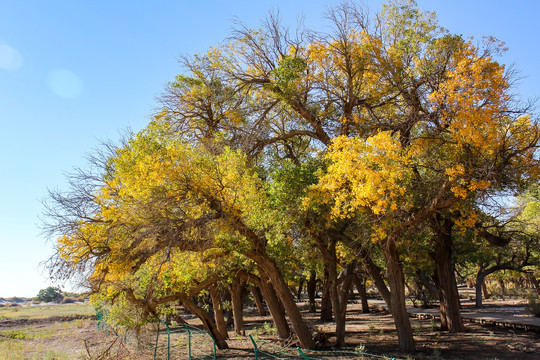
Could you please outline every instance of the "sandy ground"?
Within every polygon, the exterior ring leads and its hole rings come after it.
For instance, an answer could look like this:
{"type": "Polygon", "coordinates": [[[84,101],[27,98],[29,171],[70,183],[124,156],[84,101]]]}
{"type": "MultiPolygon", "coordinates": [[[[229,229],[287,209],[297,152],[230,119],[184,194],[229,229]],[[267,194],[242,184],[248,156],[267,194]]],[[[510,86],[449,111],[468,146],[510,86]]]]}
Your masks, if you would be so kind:
{"type": "MultiPolygon", "coordinates": [[[[402,354],[397,351],[397,338],[391,316],[385,312],[379,301],[371,301],[372,312],[367,314],[361,313],[359,304],[353,303],[348,307],[345,350],[353,350],[360,345],[368,353],[399,358],[432,359],[540,359],[540,334],[536,332],[475,323],[467,323],[467,332],[454,334],[439,330],[439,320],[426,318],[410,318],[417,343],[417,352],[410,354],[402,354]]],[[[56,317],[33,321],[0,319],[0,358],[4,360],[21,358],[28,359],[83,359],[88,357],[108,359],[152,359],[152,346],[135,346],[134,335],[124,336],[117,336],[113,333],[98,329],[95,320],[82,317],[56,317]],[[8,339],[5,334],[15,334],[19,332],[30,335],[25,339],[8,339]],[[10,357],[10,354],[19,354],[24,352],[24,357],[10,357]]],[[[248,337],[236,336],[231,330],[229,343],[230,350],[217,350],[220,359],[254,359],[253,345],[248,337]]],[[[267,333],[272,319],[268,316],[258,316],[250,311],[245,318],[246,334],[256,334],[267,341],[277,343],[275,336],[267,333]]],[[[513,318],[529,319],[532,317],[522,314],[523,304],[515,301],[488,302],[486,308],[477,313],[496,313],[513,318]]],[[[318,314],[309,314],[304,310],[304,315],[313,330],[326,334],[327,344],[331,346],[334,323],[323,323],[318,320],[318,314]]],[[[172,358],[187,358],[187,350],[184,343],[178,343],[172,358]]],[[[146,337],[147,345],[153,341],[155,332],[146,337]]],[[[464,313],[473,312],[468,303],[464,305],[464,313]]],[[[436,314],[436,309],[423,311],[436,314]]],[[[293,341],[289,340],[287,345],[294,345],[293,341]]],[[[199,325],[194,318],[191,323],[199,325]]]]}

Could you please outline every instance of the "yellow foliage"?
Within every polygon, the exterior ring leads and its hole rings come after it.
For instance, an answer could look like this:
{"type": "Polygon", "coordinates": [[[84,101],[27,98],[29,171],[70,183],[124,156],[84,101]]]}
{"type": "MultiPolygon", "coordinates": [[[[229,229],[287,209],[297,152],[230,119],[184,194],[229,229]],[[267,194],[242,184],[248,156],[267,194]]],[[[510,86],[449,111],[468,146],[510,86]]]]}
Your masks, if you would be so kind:
{"type": "Polygon", "coordinates": [[[339,137],[334,140],[326,156],[332,162],[327,171],[321,178],[318,184],[312,187],[312,192],[305,204],[315,200],[332,204],[332,218],[345,218],[353,215],[358,210],[379,215],[385,215],[391,212],[409,208],[411,204],[407,195],[407,189],[406,185],[411,176],[410,159],[406,152],[402,150],[399,141],[388,132],[380,132],[366,140],[355,138],[339,137]]]}

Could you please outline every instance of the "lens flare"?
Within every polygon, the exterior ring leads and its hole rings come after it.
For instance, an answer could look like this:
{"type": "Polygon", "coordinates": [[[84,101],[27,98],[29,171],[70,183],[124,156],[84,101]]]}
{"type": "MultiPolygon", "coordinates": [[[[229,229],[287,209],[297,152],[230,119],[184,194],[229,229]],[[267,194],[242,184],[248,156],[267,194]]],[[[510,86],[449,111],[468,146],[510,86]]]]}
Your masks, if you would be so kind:
{"type": "Polygon", "coordinates": [[[73,98],[78,96],[82,92],[83,86],[82,82],[78,76],[74,73],[68,70],[62,69],[52,70],[48,75],[47,81],[50,89],[57,95],[61,97],[68,98],[73,98]]]}

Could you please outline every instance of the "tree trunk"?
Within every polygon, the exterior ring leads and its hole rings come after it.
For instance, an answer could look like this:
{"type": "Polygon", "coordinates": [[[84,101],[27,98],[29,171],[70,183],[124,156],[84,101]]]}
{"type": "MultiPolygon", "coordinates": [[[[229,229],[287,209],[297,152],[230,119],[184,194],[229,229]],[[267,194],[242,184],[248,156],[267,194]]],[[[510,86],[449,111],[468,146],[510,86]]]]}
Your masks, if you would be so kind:
{"type": "MultiPolygon", "coordinates": [[[[334,346],[338,347],[343,345],[345,334],[345,314],[342,299],[346,295],[340,296],[338,285],[338,279],[336,250],[337,236],[328,236],[323,238],[320,234],[316,234],[315,239],[318,247],[322,255],[325,266],[325,276],[327,273],[327,285],[330,297],[336,328],[335,332],[336,336],[336,340],[334,346]]],[[[343,290],[347,292],[348,288],[343,290]]],[[[324,300],[324,291],[323,293],[323,302],[324,300]]]]}
{"type": "Polygon", "coordinates": [[[304,277],[301,277],[299,281],[297,293],[297,300],[300,300],[301,298],[303,287],[304,279],[305,281],[304,277]]]}
{"type": "Polygon", "coordinates": [[[245,285],[241,283],[239,279],[235,279],[229,286],[229,290],[231,295],[233,316],[234,324],[234,330],[237,335],[245,336],[245,333],[243,317],[243,300],[245,292],[245,285]]]}
{"type": "Polygon", "coordinates": [[[193,314],[194,314],[202,321],[205,328],[212,336],[216,342],[216,346],[220,349],[227,349],[229,348],[222,333],[218,330],[216,325],[209,314],[203,309],[198,306],[192,299],[187,296],[181,298],[182,301],[186,309],[193,314]]]}
{"type": "Polygon", "coordinates": [[[337,280],[337,265],[335,261],[327,261],[328,270],[328,274],[330,297],[335,321],[336,325],[336,340],[334,346],[338,347],[343,345],[345,332],[345,318],[342,313],[342,306],[339,295],[338,291],[337,280]]]}
{"type": "Polygon", "coordinates": [[[439,279],[435,276],[429,277],[424,271],[419,269],[420,270],[417,270],[416,274],[418,278],[421,283],[433,297],[437,297],[439,294],[439,289],[436,283],[439,279]]]}
{"type": "Polygon", "coordinates": [[[277,296],[275,291],[267,276],[265,274],[261,274],[260,289],[267,305],[277,331],[278,336],[285,339],[290,336],[290,329],[286,319],[285,312],[281,303],[277,296]]]}
{"type": "Polygon", "coordinates": [[[476,300],[476,308],[481,308],[483,305],[483,297],[488,298],[489,296],[486,286],[485,282],[485,278],[492,273],[501,269],[499,266],[493,266],[487,269],[481,266],[477,275],[475,286],[476,300]]]}
{"type": "Polygon", "coordinates": [[[447,219],[443,219],[433,226],[433,230],[436,232],[435,239],[434,256],[436,267],[438,283],[440,305],[441,327],[442,330],[447,330],[451,332],[461,332],[465,330],[460,311],[460,305],[459,296],[452,257],[452,235],[453,221],[447,219]]]}
{"type": "Polygon", "coordinates": [[[313,349],[315,345],[309,328],[302,317],[300,312],[278,266],[270,257],[264,253],[262,249],[257,252],[252,252],[249,254],[257,263],[260,269],[267,275],[276,291],[277,295],[281,301],[300,343],[301,347],[308,349],[313,349]]]}
{"type": "Polygon", "coordinates": [[[215,321],[218,331],[222,334],[225,339],[229,338],[223,310],[223,304],[220,293],[215,286],[209,286],[209,292],[212,300],[214,316],[215,321]]]}
{"type": "Polygon", "coordinates": [[[532,287],[536,290],[537,294],[539,294],[540,296],[540,283],[532,273],[527,273],[526,276],[528,280],[532,287]]]}
{"type": "Polygon", "coordinates": [[[366,286],[364,277],[358,274],[354,274],[353,281],[358,291],[361,300],[362,306],[362,312],[364,313],[368,313],[370,312],[367,294],[366,290],[366,286]]]}
{"type": "Polygon", "coordinates": [[[257,308],[260,316],[266,316],[267,312],[264,306],[262,297],[261,292],[259,288],[254,286],[250,286],[250,290],[257,308]]]}
{"type": "Polygon", "coordinates": [[[412,329],[405,304],[404,281],[404,277],[395,242],[393,238],[388,237],[382,245],[388,273],[388,281],[390,288],[391,311],[395,324],[398,336],[400,352],[411,352],[415,351],[415,344],[412,329]]]}
{"type": "Polygon", "coordinates": [[[501,294],[503,297],[506,296],[506,292],[505,281],[502,279],[498,279],[498,282],[501,289],[501,294]]]}
{"type": "Polygon", "coordinates": [[[309,303],[309,308],[308,312],[312,313],[316,312],[315,294],[316,290],[316,274],[315,270],[311,270],[309,280],[307,284],[307,292],[309,303]]]}
{"type": "Polygon", "coordinates": [[[342,283],[340,287],[340,299],[342,316],[345,318],[346,314],[346,310],[348,305],[348,301],[351,297],[353,290],[352,288],[353,284],[353,277],[355,276],[353,272],[352,273],[354,265],[348,268],[342,283]]]}
{"type": "MultiPolygon", "coordinates": [[[[227,327],[228,327],[234,324],[232,310],[231,306],[227,306],[224,310],[225,317],[226,319],[226,323],[227,327]]],[[[232,304],[230,291],[227,290],[223,292],[222,297],[223,297],[223,301],[230,305],[232,304]]]]}
{"type": "Polygon", "coordinates": [[[379,293],[385,302],[390,312],[391,312],[391,305],[390,292],[387,287],[385,283],[384,279],[382,275],[382,270],[375,264],[367,250],[360,248],[360,255],[364,269],[373,281],[375,286],[379,292],[379,293]]]}
{"type": "Polygon", "coordinates": [[[309,328],[303,319],[285,280],[280,269],[275,262],[266,252],[266,239],[258,236],[253,230],[247,227],[240,219],[236,218],[230,224],[251,242],[252,249],[244,254],[249,258],[255,261],[260,271],[268,276],[288,316],[294,330],[302,347],[308,349],[313,349],[315,345],[309,328]]]}
{"type": "Polygon", "coordinates": [[[484,279],[484,275],[480,271],[477,275],[475,285],[475,293],[476,297],[475,302],[475,307],[478,308],[482,308],[483,304],[482,290],[482,286],[484,279]]]}
{"type": "Polygon", "coordinates": [[[486,286],[485,277],[481,285],[483,296],[485,299],[489,299],[490,295],[487,289],[487,284],[486,286]]]}
{"type": "Polygon", "coordinates": [[[324,270],[322,288],[321,311],[320,317],[320,321],[325,322],[329,322],[333,321],[332,310],[332,303],[330,297],[330,287],[328,275],[328,270],[326,266],[324,270]]]}

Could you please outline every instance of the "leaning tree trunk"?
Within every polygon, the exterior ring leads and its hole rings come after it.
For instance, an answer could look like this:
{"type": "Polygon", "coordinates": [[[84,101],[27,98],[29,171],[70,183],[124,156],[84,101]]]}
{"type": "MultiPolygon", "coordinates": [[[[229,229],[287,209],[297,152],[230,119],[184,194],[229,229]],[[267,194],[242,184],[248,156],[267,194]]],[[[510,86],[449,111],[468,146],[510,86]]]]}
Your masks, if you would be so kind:
{"type": "Polygon", "coordinates": [[[358,291],[361,300],[362,306],[362,312],[364,313],[368,313],[370,312],[366,288],[365,280],[363,276],[356,274],[354,274],[353,279],[352,279],[358,291]]]}
{"type": "Polygon", "coordinates": [[[222,301],[220,292],[216,288],[215,286],[210,286],[209,291],[212,301],[215,321],[218,331],[222,334],[225,339],[228,339],[228,333],[224,315],[223,307],[223,303],[222,301]]]}
{"type": "Polygon", "coordinates": [[[285,312],[282,305],[280,301],[276,295],[276,292],[273,287],[268,278],[265,274],[261,274],[260,285],[259,283],[260,289],[267,305],[275,326],[279,337],[285,339],[290,336],[290,329],[286,319],[285,312]]]}
{"type": "Polygon", "coordinates": [[[245,255],[256,263],[260,271],[268,276],[278,296],[281,301],[299,341],[301,346],[308,349],[313,349],[315,345],[309,328],[302,317],[299,309],[282,274],[280,269],[272,258],[265,252],[266,243],[266,239],[260,237],[250,228],[243,224],[241,220],[236,218],[231,224],[244,236],[250,241],[253,250],[247,251],[245,255]]]}
{"type": "Polygon", "coordinates": [[[502,269],[503,267],[499,265],[495,265],[486,269],[482,264],[477,274],[475,285],[476,301],[476,308],[481,308],[483,305],[483,298],[482,296],[484,292],[484,297],[488,298],[487,290],[485,284],[485,278],[492,273],[502,269]]]}
{"type": "Polygon", "coordinates": [[[280,270],[276,263],[261,249],[258,251],[249,253],[250,257],[256,261],[260,270],[266,274],[270,280],[275,290],[277,295],[281,301],[300,343],[303,348],[309,349],[313,349],[315,345],[309,328],[301,315],[300,311],[280,270]]]}
{"type": "MultiPolygon", "coordinates": [[[[346,318],[346,313],[349,299],[353,290],[352,288],[353,282],[352,282],[354,274],[352,273],[352,269],[350,269],[344,279],[340,287],[340,300],[341,306],[340,310],[345,324],[346,318]]],[[[345,328],[344,326],[343,330],[344,332],[345,328]]]]}
{"type": "Polygon", "coordinates": [[[219,349],[227,349],[229,348],[222,333],[218,329],[216,325],[210,315],[203,309],[196,304],[192,299],[187,296],[181,298],[185,308],[190,312],[197,316],[202,322],[207,331],[211,334],[215,341],[216,345],[219,349]]]}
{"type": "Polygon", "coordinates": [[[447,330],[451,332],[461,332],[465,330],[460,311],[460,305],[459,296],[453,263],[452,262],[452,236],[453,220],[445,219],[433,227],[436,232],[435,239],[435,248],[434,256],[436,267],[438,283],[440,305],[441,327],[442,330],[447,330]]]}
{"type": "Polygon", "coordinates": [[[245,284],[242,284],[239,279],[235,279],[229,286],[230,293],[231,295],[234,326],[235,333],[238,335],[245,336],[245,333],[243,317],[243,302],[245,291],[245,284]]]}
{"type": "Polygon", "coordinates": [[[382,270],[374,262],[369,253],[366,249],[362,247],[359,251],[360,258],[364,269],[372,280],[379,293],[385,302],[390,312],[391,312],[391,301],[390,292],[387,287],[385,283],[384,279],[382,275],[382,270]]]}
{"type": "Polygon", "coordinates": [[[315,294],[316,290],[316,274],[315,270],[311,270],[310,272],[310,276],[307,285],[307,292],[309,304],[308,312],[312,313],[316,312],[315,294]]]}
{"type": "Polygon", "coordinates": [[[388,281],[390,288],[391,311],[395,324],[398,336],[400,352],[411,352],[415,351],[415,344],[412,329],[407,310],[405,305],[404,278],[403,272],[396,246],[395,241],[391,236],[385,240],[382,246],[388,273],[388,281]]]}
{"type": "Polygon", "coordinates": [[[267,312],[265,308],[264,307],[261,291],[259,288],[260,287],[250,286],[250,290],[257,308],[260,316],[266,316],[267,312]]]}

